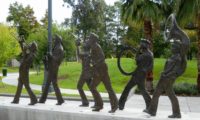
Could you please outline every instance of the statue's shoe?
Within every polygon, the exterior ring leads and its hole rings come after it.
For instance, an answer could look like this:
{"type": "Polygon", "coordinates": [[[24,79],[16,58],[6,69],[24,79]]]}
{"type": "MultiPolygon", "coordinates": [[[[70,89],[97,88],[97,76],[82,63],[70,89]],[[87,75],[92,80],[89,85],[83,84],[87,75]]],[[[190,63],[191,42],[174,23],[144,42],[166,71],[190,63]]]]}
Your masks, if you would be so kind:
{"type": "Polygon", "coordinates": [[[34,105],[39,102],[36,100],[38,99],[31,101],[32,102],[27,105],[34,105]]]}
{"type": "Polygon", "coordinates": [[[102,109],[104,108],[102,107],[97,106],[93,109],[91,110],[94,111],[98,112],[102,109]]]}
{"type": "Polygon", "coordinates": [[[89,103],[85,104],[82,104],[78,106],[80,107],[88,107],[89,105],[89,103]]]}
{"type": "Polygon", "coordinates": [[[119,105],[119,110],[123,110],[124,108],[124,106],[119,105]]]}
{"type": "Polygon", "coordinates": [[[89,108],[95,108],[99,106],[96,105],[94,105],[89,108]]]}
{"type": "Polygon", "coordinates": [[[39,103],[45,103],[46,100],[44,100],[40,99],[38,102],[39,103]]]}
{"type": "Polygon", "coordinates": [[[181,114],[173,114],[169,116],[167,117],[169,118],[181,118],[181,114]]]}
{"type": "Polygon", "coordinates": [[[64,103],[64,99],[63,101],[58,101],[56,105],[62,105],[64,103]]]}
{"type": "Polygon", "coordinates": [[[19,104],[19,100],[14,100],[10,103],[15,104],[19,104]]]}
{"type": "Polygon", "coordinates": [[[142,111],[146,113],[147,113],[152,116],[156,116],[156,113],[151,112],[147,109],[146,109],[142,111]]]}
{"type": "Polygon", "coordinates": [[[108,112],[111,113],[115,113],[115,111],[119,108],[117,106],[113,108],[108,112]]]}

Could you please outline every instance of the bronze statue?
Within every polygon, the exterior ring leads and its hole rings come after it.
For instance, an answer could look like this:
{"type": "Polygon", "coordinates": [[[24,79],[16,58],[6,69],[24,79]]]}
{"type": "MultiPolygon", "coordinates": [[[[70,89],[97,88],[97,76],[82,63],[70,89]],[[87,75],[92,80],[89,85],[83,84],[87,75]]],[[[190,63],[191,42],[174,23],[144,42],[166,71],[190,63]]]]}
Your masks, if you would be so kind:
{"type": "Polygon", "coordinates": [[[64,52],[62,42],[62,38],[60,36],[56,35],[55,34],[54,42],[54,46],[52,50],[52,53],[50,53],[47,55],[48,61],[47,59],[48,63],[48,73],[47,82],[41,97],[39,101],[39,103],[45,103],[45,102],[47,98],[49,87],[51,82],[52,82],[55,92],[57,99],[57,105],[62,105],[60,104],[64,103],[64,99],[62,97],[60,90],[58,86],[57,79],[59,67],[62,62],[62,61],[64,57],[64,52]]]}
{"type": "Polygon", "coordinates": [[[172,104],[172,108],[173,114],[167,117],[172,118],[181,118],[181,116],[179,104],[178,100],[175,94],[173,89],[173,85],[176,79],[183,74],[186,68],[187,62],[186,56],[189,48],[190,42],[189,38],[188,37],[179,27],[176,22],[175,16],[172,14],[169,18],[168,20],[172,19],[172,25],[171,25],[169,30],[167,30],[167,36],[165,37],[167,41],[172,40],[173,40],[172,46],[171,48],[172,54],[170,58],[166,61],[164,69],[162,73],[161,72],[161,76],[154,93],[149,107],[147,107],[149,108],[143,111],[146,112],[152,116],[155,116],[157,111],[158,102],[160,95],[164,92],[167,94],[172,104]]]}
{"type": "Polygon", "coordinates": [[[25,41],[23,37],[21,39],[20,37],[19,43],[22,50],[22,56],[21,63],[19,69],[19,74],[17,90],[13,101],[12,102],[12,103],[17,104],[19,103],[19,99],[21,95],[21,93],[23,86],[24,85],[30,97],[31,103],[30,101],[29,105],[33,105],[37,103],[37,99],[35,95],[31,89],[29,83],[29,69],[33,62],[33,60],[35,57],[37,50],[37,46],[36,42],[33,42],[30,44],[25,43],[25,41]]]}
{"type": "MultiPolygon", "coordinates": [[[[44,65],[44,78],[42,86],[42,92],[43,92],[47,82],[48,77],[47,79],[48,75],[48,58],[47,54],[44,54],[44,56],[42,60],[44,65]]],[[[52,84],[50,84],[48,92],[51,93],[49,92],[53,92],[53,88],[52,84]]]]}
{"type": "Polygon", "coordinates": [[[118,109],[118,100],[114,91],[111,85],[110,77],[109,77],[107,64],[105,62],[105,57],[102,49],[98,43],[98,39],[99,39],[97,35],[93,33],[91,33],[88,40],[86,42],[86,46],[88,46],[91,50],[91,61],[93,69],[93,79],[91,83],[91,91],[93,95],[95,103],[95,105],[93,111],[101,111],[99,110],[103,109],[103,102],[101,97],[99,93],[96,88],[100,83],[100,82],[104,82],[103,83],[105,87],[108,92],[111,105],[111,110],[108,112],[113,113],[118,109]]]}
{"type": "Polygon", "coordinates": [[[146,108],[148,108],[149,104],[150,104],[151,98],[147,92],[145,88],[145,79],[148,72],[153,70],[153,53],[149,50],[150,42],[148,40],[144,39],[142,39],[140,45],[140,47],[136,54],[136,59],[135,57],[137,67],[136,67],[135,71],[130,74],[124,74],[127,75],[132,75],[131,79],[130,80],[127,84],[124,90],[123,91],[121,96],[119,100],[119,109],[122,110],[124,109],[125,103],[127,99],[129,93],[132,88],[136,85],[137,85],[142,94],[146,104],[146,108]]]}
{"type": "Polygon", "coordinates": [[[85,41],[82,46],[83,48],[82,53],[79,49],[80,44],[81,46],[80,41],[82,40],[78,39],[76,42],[77,49],[77,53],[82,62],[82,70],[77,86],[77,88],[81,97],[82,101],[82,105],[79,106],[84,107],[90,106],[89,105],[89,103],[87,98],[83,90],[83,85],[86,83],[89,89],[91,89],[90,85],[92,78],[92,69],[90,65],[91,61],[90,54],[90,49],[85,45],[85,41]]]}

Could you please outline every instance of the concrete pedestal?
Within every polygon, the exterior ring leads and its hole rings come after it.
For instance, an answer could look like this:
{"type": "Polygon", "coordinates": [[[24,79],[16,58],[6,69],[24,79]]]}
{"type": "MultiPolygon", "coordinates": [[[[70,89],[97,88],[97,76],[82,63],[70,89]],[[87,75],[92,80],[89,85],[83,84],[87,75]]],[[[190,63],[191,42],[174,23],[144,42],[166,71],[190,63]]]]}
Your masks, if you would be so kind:
{"type": "MultiPolygon", "coordinates": [[[[110,109],[110,105],[107,103],[104,104],[104,108],[102,111],[98,112],[92,112],[90,107],[80,107],[78,106],[82,103],[78,101],[65,101],[65,103],[61,106],[56,106],[56,101],[54,100],[47,100],[46,104],[37,104],[34,106],[28,106],[27,104],[29,103],[29,99],[25,98],[21,99],[19,104],[13,104],[9,103],[11,102],[13,98],[9,97],[0,97],[0,120],[168,120],[167,116],[171,114],[171,111],[159,111],[158,115],[156,117],[152,117],[145,113],[143,113],[141,108],[139,108],[127,107],[125,110],[121,111],[118,110],[116,113],[112,114],[108,113],[110,109]]],[[[195,113],[186,112],[182,113],[182,119],[180,120],[199,120],[200,118],[200,113],[195,113]]],[[[90,104],[93,105],[93,103],[90,104]]],[[[173,119],[168,119],[171,120],[173,119]]]]}

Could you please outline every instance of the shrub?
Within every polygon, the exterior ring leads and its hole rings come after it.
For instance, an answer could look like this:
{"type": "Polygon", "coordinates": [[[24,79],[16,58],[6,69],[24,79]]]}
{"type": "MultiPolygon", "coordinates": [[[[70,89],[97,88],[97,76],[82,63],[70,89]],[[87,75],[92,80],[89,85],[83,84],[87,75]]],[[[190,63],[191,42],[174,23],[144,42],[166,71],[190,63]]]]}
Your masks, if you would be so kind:
{"type": "Polygon", "coordinates": [[[194,96],[192,95],[198,95],[198,93],[199,93],[196,85],[188,83],[178,83],[180,84],[175,84],[174,86],[174,90],[176,94],[181,95],[185,95],[192,96],[190,95],[194,96]]]}
{"type": "MultiPolygon", "coordinates": [[[[199,93],[196,85],[188,83],[183,82],[185,83],[180,83],[176,84],[173,86],[174,90],[177,95],[186,96],[195,96],[199,95],[199,93]]],[[[138,86],[135,90],[136,95],[137,94],[140,94],[140,89],[139,91],[138,86]]],[[[155,87],[154,88],[155,90],[155,87]]]]}

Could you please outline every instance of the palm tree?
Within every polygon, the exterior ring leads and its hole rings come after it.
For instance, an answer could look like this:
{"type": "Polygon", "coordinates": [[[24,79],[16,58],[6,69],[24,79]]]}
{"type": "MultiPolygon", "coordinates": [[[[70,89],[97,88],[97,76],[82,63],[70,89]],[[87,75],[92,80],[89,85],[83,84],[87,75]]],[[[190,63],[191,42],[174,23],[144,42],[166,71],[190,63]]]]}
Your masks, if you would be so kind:
{"type": "MultiPolygon", "coordinates": [[[[131,23],[133,21],[143,21],[144,29],[144,37],[149,40],[150,40],[151,44],[151,50],[153,50],[152,43],[153,45],[152,33],[153,29],[152,25],[152,21],[158,21],[159,15],[159,8],[157,4],[151,0],[123,0],[122,11],[122,20],[126,23],[131,23]]],[[[150,91],[152,90],[153,72],[150,72],[147,77],[146,86],[148,91],[150,91]]]]}
{"type": "Polygon", "coordinates": [[[198,49],[197,58],[197,67],[198,71],[197,80],[197,85],[199,92],[200,90],[200,1],[198,0],[176,0],[177,2],[177,9],[178,7],[177,12],[176,10],[178,20],[179,20],[183,23],[181,24],[185,24],[189,22],[194,21],[196,24],[196,29],[198,41],[197,44],[198,49]]]}

